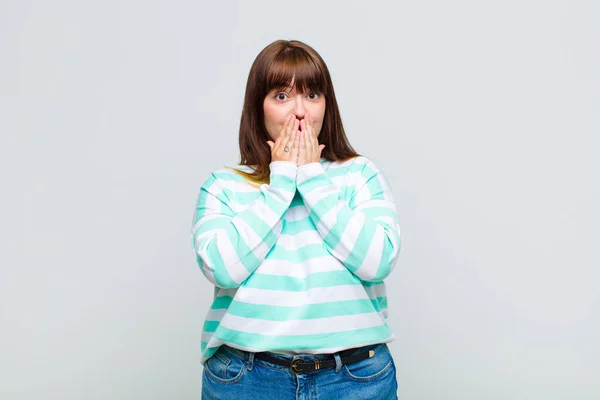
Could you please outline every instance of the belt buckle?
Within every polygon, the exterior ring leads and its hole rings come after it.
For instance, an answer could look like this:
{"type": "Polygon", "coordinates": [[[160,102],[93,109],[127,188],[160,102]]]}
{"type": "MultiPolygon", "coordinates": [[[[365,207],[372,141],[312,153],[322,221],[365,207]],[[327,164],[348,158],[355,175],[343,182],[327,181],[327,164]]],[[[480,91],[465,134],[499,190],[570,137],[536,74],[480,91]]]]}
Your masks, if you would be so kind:
{"type": "Polygon", "coordinates": [[[293,372],[297,374],[302,372],[303,371],[299,368],[298,364],[303,361],[301,358],[294,358],[291,364],[291,368],[293,372]]]}

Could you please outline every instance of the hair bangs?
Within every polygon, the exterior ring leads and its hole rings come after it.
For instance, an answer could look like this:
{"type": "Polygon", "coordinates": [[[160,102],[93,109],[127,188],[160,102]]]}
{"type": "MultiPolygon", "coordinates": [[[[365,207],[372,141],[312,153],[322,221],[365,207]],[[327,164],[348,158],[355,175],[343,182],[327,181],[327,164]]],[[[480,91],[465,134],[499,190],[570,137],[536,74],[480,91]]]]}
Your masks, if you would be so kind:
{"type": "Polygon", "coordinates": [[[327,81],[323,68],[316,63],[303,49],[297,48],[288,48],[277,57],[271,65],[267,73],[267,93],[273,89],[280,90],[285,90],[292,89],[292,80],[297,90],[301,93],[310,92],[316,92],[325,94],[328,92],[327,81]]]}

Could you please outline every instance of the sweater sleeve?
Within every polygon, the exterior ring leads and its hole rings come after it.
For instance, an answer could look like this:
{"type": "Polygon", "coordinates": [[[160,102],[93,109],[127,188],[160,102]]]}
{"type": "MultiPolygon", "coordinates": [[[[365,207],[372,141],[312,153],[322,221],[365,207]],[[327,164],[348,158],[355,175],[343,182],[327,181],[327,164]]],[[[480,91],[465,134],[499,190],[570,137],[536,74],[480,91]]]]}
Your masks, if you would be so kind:
{"type": "Polygon", "coordinates": [[[282,230],[282,217],[292,201],[295,194],[295,184],[297,165],[291,162],[275,161],[270,164],[270,184],[261,184],[259,197],[244,210],[236,214],[233,210],[228,194],[233,198],[236,194],[225,188],[230,181],[220,180],[213,172],[201,187],[194,214],[191,236],[193,247],[198,265],[205,276],[215,286],[223,288],[236,288],[257,269],[276,242],[282,230]]]}
{"type": "Polygon", "coordinates": [[[341,198],[341,191],[333,182],[320,163],[312,163],[301,166],[297,172],[297,187],[312,220],[323,238],[326,249],[362,281],[381,281],[391,273],[399,255],[401,246],[399,222],[395,203],[389,186],[383,174],[371,160],[363,157],[366,161],[358,173],[353,173],[351,177],[356,177],[356,188],[348,203],[341,198]]]}

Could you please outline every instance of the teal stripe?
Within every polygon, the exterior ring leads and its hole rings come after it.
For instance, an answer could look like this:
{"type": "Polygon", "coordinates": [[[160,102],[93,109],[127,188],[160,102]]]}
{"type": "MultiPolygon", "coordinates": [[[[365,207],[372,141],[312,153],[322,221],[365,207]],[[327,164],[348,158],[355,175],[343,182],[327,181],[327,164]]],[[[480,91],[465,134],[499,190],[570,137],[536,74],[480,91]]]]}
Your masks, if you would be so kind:
{"type": "MultiPolygon", "coordinates": [[[[356,271],[363,263],[367,254],[369,247],[371,244],[377,228],[377,222],[366,220],[361,229],[348,257],[344,260],[344,264],[350,267],[352,271],[356,271]]],[[[356,231],[351,234],[356,235],[356,231]]],[[[352,217],[356,219],[356,216],[352,217]]]]}
{"type": "Polygon", "coordinates": [[[220,321],[209,320],[205,320],[203,328],[203,331],[208,332],[215,332],[218,327],[220,323],[220,321]]]}
{"type": "MultiPolygon", "coordinates": [[[[234,225],[230,225],[229,229],[226,230],[228,238],[234,250],[240,261],[247,271],[251,273],[260,265],[261,261],[256,256],[237,230],[234,225]]],[[[238,217],[243,220],[256,230],[266,229],[262,220],[260,223],[249,224],[248,221],[258,220],[252,211],[239,213],[238,217]]],[[[265,242],[273,243],[276,239],[275,235],[269,227],[264,236],[263,235],[265,242]]]]}
{"type": "Polygon", "coordinates": [[[347,175],[353,173],[359,172],[363,169],[365,164],[361,162],[357,162],[354,160],[347,165],[339,167],[331,167],[327,169],[327,174],[334,177],[347,175]]]}
{"type": "Polygon", "coordinates": [[[211,306],[211,309],[227,309],[230,305],[233,299],[231,296],[218,296],[220,297],[215,297],[211,306]]]}
{"type": "Polygon", "coordinates": [[[294,221],[288,221],[284,220],[283,223],[282,232],[291,235],[296,235],[303,232],[310,231],[315,231],[316,227],[308,215],[307,217],[300,220],[294,221]]]}
{"type": "Polygon", "coordinates": [[[312,218],[316,217],[317,222],[324,215],[336,206],[338,205],[339,197],[339,193],[331,193],[318,201],[312,206],[310,212],[312,218]]]}
{"type": "Polygon", "coordinates": [[[370,179],[369,180],[366,185],[368,188],[370,195],[370,199],[384,199],[384,190],[379,179],[378,178],[376,174],[375,176],[370,179]]]}
{"type": "Polygon", "coordinates": [[[377,280],[373,281],[361,281],[361,284],[365,287],[369,287],[381,284],[385,281],[382,280],[377,280]]]}
{"type": "Polygon", "coordinates": [[[380,311],[374,307],[377,305],[369,299],[358,299],[352,300],[323,303],[300,306],[278,306],[253,304],[235,301],[231,303],[228,313],[242,317],[252,318],[275,321],[302,320],[308,320],[316,318],[322,318],[370,313],[380,311]]]}
{"type": "Polygon", "coordinates": [[[306,335],[266,335],[250,333],[233,330],[220,326],[215,335],[216,338],[227,343],[238,344],[239,346],[271,350],[280,349],[287,349],[300,350],[326,348],[337,347],[341,345],[348,346],[358,345],[363,343],[384,341],[393,335],[387,323],[376,327],[352,330],[348,331],[306,335]]]}
{"type": "Polygon", "coordinates": [[[283,276],[267,275],[254,273],[248,278],[244,284],[245,287],[270,290],[278,290],[298,292],[315,288],[330,287],[344,285],[360,285],[361,281],[354,275],[344,270],[336,271],[321,272],[309,275],[305,278],[299,278],[283,276]]]}
{"type": "Polygon", "coordinates": [[[284,260],[296,264],[304,263],[308,260],[329,255],[328,251],[324,247],[322,243],[315,244],[311,244],[303,246],[297,249],[287,249],[281,245],[275,245],[269,254],[269,260],[284,260]]]}
{"type": "Polygon", "coordinates": [[[224,229],[228,228],[231,224],[231,217],[214,217],[200,224],[194,232],[194,241],[199,236],[210,231],[217,229],[224,229]]]}
{"type": "MultiPolygon", "coordinates": [[[[239,218],[249,225],[258,236],[262,238],[266,238],[273,234],[273,227],[269,224],[267,224],[263,218],[255,213],[250,209],[246,209],[237,215],[236,218],[239,218]]],[[[270,239],[275,239],[274,237],[270,239]]]]}
{"type": "Polygon", "coordinates": [[[387,308],[387,297],[383,296],[385,297],[379,297],[369,300],[371,301],[373,306],[378,312],[385,308],[387,308]]]}
{"type": "Polygon", "coordinates": [[[270,178],[270,186],[281,188],[290,188],[295,191],[296,184],[295,177],[288,177],[290,176],[275,173],[271,173],[270,178]]]}
{"type": "Polygon", "coordinates": [[[215,347],[207,348],[208,343],[203,341],[201,341],[201,350],[202,356],[205,361],[211,357],[217,352],[218,348],[219,347],[215,347]]]}
{"type": "MultiPolygon", "coordinates": [[[[373,219],[381,217],[390,217],[396,220],[397,216],[395,211],[387,207],[379,206],[372,207],[361,209],[360,212],[364,213],[368,217],[373,219]]],[[[380,223],[382,222],[377,221],[380,223]]]]}
{"type": "Polygon", "coordinates": [[[235,192],[228,188],[223,188],[223,192],[230,200],[243,205],[249,205],[261,197],[262,193],[260,191],[256,192],[235,192]]]}
{"type": "MultiPolygon", "coordinates": [[[[223,262],[222,256],[220,254],[214,241],[208,244],[206,251],[207,256],[213,265],[213,274],[216,281],[220,287],[235,287],[239,286],[231,277],[228,272],[223,262]]],[[[201,249],[206,245],[206,242],[210,242],[213,238],[207,237],[201,240],[198,247],[201,249]]]]}
{"type": "Polygon", "coordinates": [[[310,193],[314,190],[320,188],[329,186],[333,184],[333,182],[330,178],[326,173],[321,173],[323,174],[316,175],[309,178],[297,186],[301,189],[303,193],[310,193]]]}
{"type": "Polygon", "coordinates": [[[328,249],[331,251],[336,248],[342,238],[347,226],[350,221],[353,211],[346,207],[342,207],[338,213],[337,222],[330,230],[324,238],[324,241],[328,249]]]}

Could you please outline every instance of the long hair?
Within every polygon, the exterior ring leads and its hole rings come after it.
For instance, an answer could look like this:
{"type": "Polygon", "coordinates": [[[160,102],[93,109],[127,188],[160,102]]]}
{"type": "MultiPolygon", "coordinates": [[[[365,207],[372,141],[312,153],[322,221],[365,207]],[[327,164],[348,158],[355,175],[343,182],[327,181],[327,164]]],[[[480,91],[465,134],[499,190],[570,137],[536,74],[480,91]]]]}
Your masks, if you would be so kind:
{"type": "Polygon", "coordinates": [[[360,155],[351,146],[344,131],[329,71],[324,61],[314,49],[302,42],[295,40],[277,40],[266,47],[258,54],[251,67],[247,82],[239,132],[240,165],[250,166],[254,172],[247,172],[234,169],[237,173],[258,184],[270,182],[271,149],[266,142],[271,139],[265,127],[263,104],[265,98],[272,89],[280,90],[289,87],[293,78],[297,90],[302,93],[307,90],[320,93],[325,96],[326,105],[323,123],[318,142],[325,145],[320,156],[330,161],[346,160],[360,155]]]}

